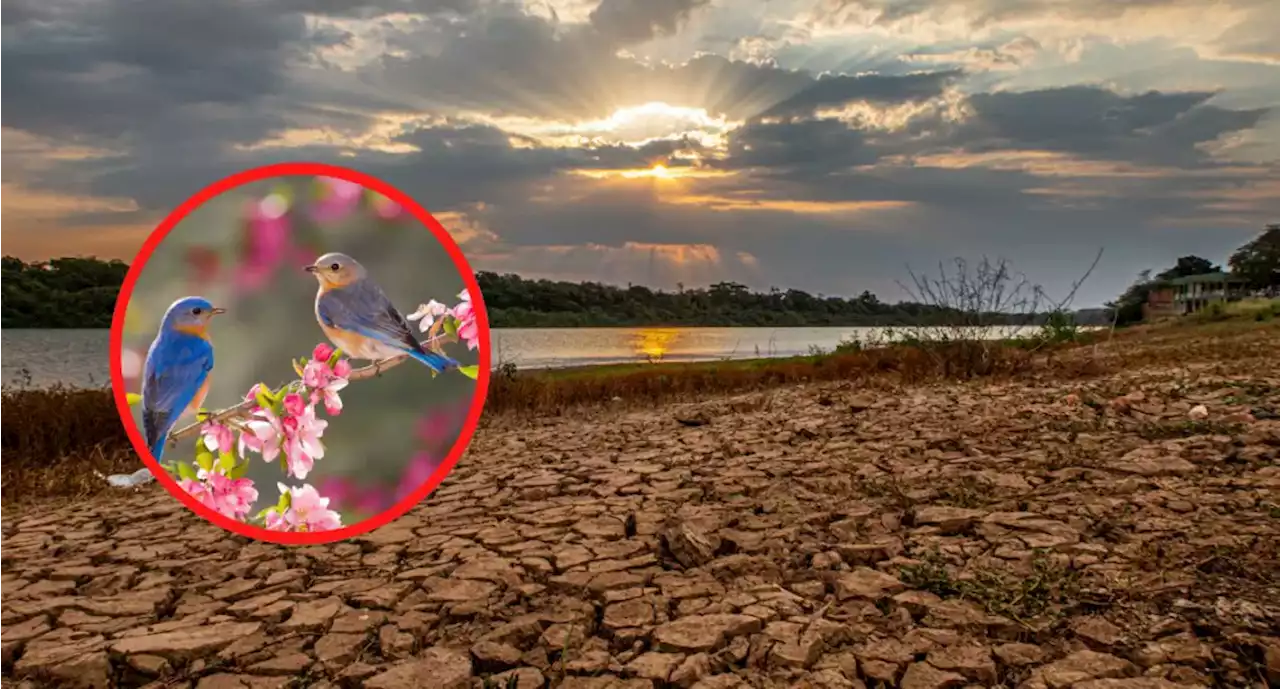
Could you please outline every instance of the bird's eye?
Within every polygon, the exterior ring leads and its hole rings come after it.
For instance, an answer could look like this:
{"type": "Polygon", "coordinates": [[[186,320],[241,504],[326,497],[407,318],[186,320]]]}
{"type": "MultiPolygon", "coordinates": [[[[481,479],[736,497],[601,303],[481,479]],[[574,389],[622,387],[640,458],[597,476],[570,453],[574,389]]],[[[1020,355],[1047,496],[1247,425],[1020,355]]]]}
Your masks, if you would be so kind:
{"type": "Polygon", "coordinates": [[[198,316],[199,315],[203,312],[203,308],[197,307],[192,310],[193,314],[198,316]]]}
{"type": "Polygon", "coordinates": [[[335,272],[339,270],[340,268],[340,264],[336,262],[330,265],[331,270],[335,271],[335,272]]]}

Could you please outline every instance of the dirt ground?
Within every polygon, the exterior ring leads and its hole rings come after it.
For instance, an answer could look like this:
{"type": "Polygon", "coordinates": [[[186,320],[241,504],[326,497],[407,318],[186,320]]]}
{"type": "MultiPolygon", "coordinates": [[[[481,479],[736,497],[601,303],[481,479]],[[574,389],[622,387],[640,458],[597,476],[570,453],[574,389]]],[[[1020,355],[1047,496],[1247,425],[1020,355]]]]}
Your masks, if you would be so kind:
{"type": "Polygon", "coordinates": [[[1086,381],[952,385],[874,390],[819,384],[658,408],[585,411],[544,421],[498,423],[484,430],[444,486],[400,521],[362,538],[326,547],[288,548],[254,543],[205,524],[158,487],[47,512],[6,515],[3,524],[3,670],[5,686],[392,687],[731,688],[1004,687],[1105,689],[1206,686],[1280,686],[1280,354],[1276,342],[1257,341],[1220,360],[1182,361],[1086,381]]]}

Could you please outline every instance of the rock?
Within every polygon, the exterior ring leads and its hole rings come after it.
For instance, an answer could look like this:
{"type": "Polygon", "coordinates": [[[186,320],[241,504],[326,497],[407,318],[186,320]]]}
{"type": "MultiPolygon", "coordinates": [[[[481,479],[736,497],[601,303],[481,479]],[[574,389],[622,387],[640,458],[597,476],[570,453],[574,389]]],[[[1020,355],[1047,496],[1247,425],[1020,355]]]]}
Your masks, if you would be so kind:
{"type": "Polygon", "coordinates": [[[651,680],[659,684],[666,683],[674,671],[684,659],[684,655],[678,654],[655,652],[646,652],[631,660],[625,667],[626,673],[645,679],[651,680]]]}
{"type": "Polygon", "coordinates": [[[521,650],[510,645],[489,641],[480,641],[472,646],[471,651],[480,672],[496,672],[511,668],[520,664],[522,654],[521,650]]]}
{"type": "Polygon", "coordinates": [[[794,636],[786,641],[774,645],[770,652],[770,660],[773,664],[786,667],[801,668],[807,668],[813,665],[821,655],[824,649],[824,644],[821,637],[813,631],[808,631],[794,636]]]}
{"type": "Polygon", "coordinates": [[[111,666],[104,648],[104,639],[98,636],[67,642],[32,643],[14,665],[13,672],[19,678],[42,678],[55,685],[91,689],[113,687],[111,666]]]}
{"type": "Polygon", "coordinates": [[[906,586],[897,578],[879,571],[865,567],[858,567],[851,572],[842,575],[835,580],[835,592],[838,600],[845,600],[851,598],[861,598],[876,600],[887,597],[905,590],[906,586]]]}
{"type": "Polygon", "coordinates": [[[868,679],[884,683],[892,686],[895,683],[899,667],[898,663],[894,663],[878,660],[867,660],[861,662],[862,672],[868,679]]]}
{"type": "Polygon", "coordinates": [[[971,528],[977,520],[983,517],[985,513],[979,510],[945,506],[927,506],[915,510],[914,518],[916,525],[931,526],[936,526],[942,534],[954,534],[963,532],[971,528]]]}
{"type": "Polygon", "coordinates": [[[327,629],[330,623],[344,607],[341,599],[336,597],[301,602],[296,605],[291,616],[280,626],[283,631],[311,632],[321,632],[327,629]]]}
{"type": "Polygon", "coordinates": [[[1037,677],[1051,689],[1062,689],[1087,680],[1115,678],[1136,672],[1136,667],[1131,663],[1113,655],[1086,650],[1082,650],[1037,669],[1033,676],[1037,677]]]}
{"type": "Polygon", "coordinates": [[[636,599],[613,604],[605,608],[603,619],[604,626],[611,629],[648,626],[654,623],[655,613],[652,602],[646,599],[636,599]]]}
{"type": "Polygon", "coordinates": [[[1044,653],[1042,648],[1036,645],[1023,643],[1009,643],[995,647],[994,654],[1005,664],[1017,667],[1040,663],[1043,659],[1044,653]]]}
{"type": "Polygon", "coordinates": [[[365,634],[343,633],[330,633],[317,640],[313,650],[317,661],[327,666],[339,668],[351,663],[357,659],[367,639],[365,634]]]}
{"type": "Polygon", "coordinates": [[[227,623],[197,626],[164,633],[123,638],[111,643],[111,652],[121,655],[146,654],[159,656],[175,663],[184,663],[195,658],[213,654],[237,640],[257,633],[261,628],[261,624],[256,622],[227,623]]]}
{"type": "Polygon", "coordinates": [[[444,582],[428,593],[428,599],[434,601],[457,602],[484,601],[497,589],[496,585],[485,581],[470,579],[451,579],[444,582]]]}
{"type": "Polygon", "coordinates": [[[901,689],[947,689],[964,685],[966,679],[958,674],[941,670],[927,663],[918,662],[910,665],[907,669],[900,684],[901,689]]]}
{"type": "Polygon", "coordinates": [[[490,676],[491,686],[495,689],[541,689],[546,685],[546,680],[541,671],[533,667],[521,667],[490,676]]]}
{"type": "Polygon", "coordinates": [[[1114,647],[1122,641],[1123,633],[1120,628],[1101,617],[1088,617],[1075,620],[1071,626],[1077,636],[1102,648],[1114,647]]]}
{"type": "Polygon", "coordinates": [[[713,533],[706,532],[687,522],[683,522],[678,525],[663,531],[661,535],[662,546],[671,557],[686,568],[698,567],[712,560],[721,544],[721,539],[713,533]]]}
{"type": "Polygon", "coordinates": [[[1263,651],[1265,669],[1268,679],[1273,685],[1280,686],[1280,639],[1270,639],[1263,651]]]}
{"type": "Polygon", "coordinates": [[[757,618],[744,615],[715,614],[686,616],[662,625],[655,629],[652,635],[660,650],[694,653],[714,650],[724,644],[729,637],[753,633],[761,628],[761,621],[757,618]]]}
{"type": "Polygon", "coordinates": [[[698,653],[685,658],[670,675],[669,682],[683,688],[691,687],[703,677],[710,675],[711,671],[711,657],[705,653],[698,653]]]}
{"type": "Polygon", "coordinates": [[[929,652],[927,660],[930,664],[939,669],[958,673],[969,679],[990,685],[996,683],[997,671],[990,649],[984,646],[968,645],[952,645],[929,652]]]}
{"type": "Polygon", "coordinates": [[[1129,677],[1128,679],[1093,680],[1085,681],[1071,685],[1071,689],[1188,689],[1186,684],[1173,683],[1161,677],[1129,677]]]}
{"type": "Polygon", "coordinates": [[[473,666],[469,654],[457,650],[437,646],[425,649],[414,658],[397,663],[385,671],[366,680],[363,686],[367,689],[468,689],[473,666]]]}

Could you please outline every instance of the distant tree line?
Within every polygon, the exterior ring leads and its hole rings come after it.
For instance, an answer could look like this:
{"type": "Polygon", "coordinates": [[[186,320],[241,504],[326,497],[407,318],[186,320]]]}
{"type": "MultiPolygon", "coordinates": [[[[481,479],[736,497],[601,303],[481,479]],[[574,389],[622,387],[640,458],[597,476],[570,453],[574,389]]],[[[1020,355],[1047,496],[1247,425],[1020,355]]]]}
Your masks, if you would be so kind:
{"type": "MultiPolygon", "coordinates": [[[[1140,322],[1143,318],[1143,306],[1147,301],[1151,292],[1168,285],[1169,281],[1184,277],[1222,272],[1223,268],[1202,257],[1192,255],[1179,258],[1174,266],[1154,274],[1149,270],[1142,271],[1136,281],[1114,301],[1106,305],[1113,311],[1115,322],[1121,326],[1140,322]]],[[[1280,224],[1271,224],[1256,238],[1238,248],[1229,258],[1227,264],[1232,274],[1247,281],[1250,286],[1259,290],[1280,288],[1280,224]]]]}
{"type": "MultiPolygon", "coordinates": [[[[661,326],[882,326],[956,323],[973,318],[945,305],[912,302],[884,303],[868,290],[853,298],[816,295],[795,289],[755,292],[740,283],[720,282],[705,288],[664,291],[636,285],[621,287],[602,284],[526,279],[517,275],[480,272],[476,275],[495,327],[661,326]]],[[[1044,318],[1034,313],[985,313],[985,324],[1019,324],[1040,322],[1044,318]]]]}
{"type": "MultiPolygon", "coordinates": [[[[965,304],[979,303],[1010,285],[1001,263],[997,281],[976,287],[960,274],[932,283],[936,289],[916,291],[916,300],[887,304],[868,291],[851,298],[825,296],[794,289],[755,292],[740,284],[724,281],[704,288],[663,291],[635,285],[624,287],[603,284],[524,279],[518,275],[481,272],[476,274],[494,327],[674,326],[880,326],[968,324],[978,320],[987,325],[1041,324],[1047,321],[1053,305],[1037,302],[1032,309],[999,309],[995,313],[975,314],[965,304]],[[970,294],[978,299],[956,299],[957,288],[970,294]]],[[[32,264],[13,257],[3,257],[1,308],[4,328],[109,328],[115,300],[129,267],[121,261],[70,256],[32,264]]],[[[1133,285],[1104,309],[1086,309],[1070,314],[1078,324],[1133,323],[1142,320],[1142,307],[1151,291],[1175,278],[1221,271],[1221,267],[1202,257],[1187,255],[1162,272],[1143,271],[1133,285]]],[[[1231,271],[1259,289],[1280,289],[1280,225],[1269,225],[1258,237],[1237,249],[1227,261],[1231,271]]]]}
{"type": "Polygon", "coordinates": [[[0,315],[3,328],[109,328],[117,295],[129,268],[121,261],[102,261],[95,258],[61,258],[39,263],[26,263],[19,259],[6,256],[2,260],[0,315]]]}

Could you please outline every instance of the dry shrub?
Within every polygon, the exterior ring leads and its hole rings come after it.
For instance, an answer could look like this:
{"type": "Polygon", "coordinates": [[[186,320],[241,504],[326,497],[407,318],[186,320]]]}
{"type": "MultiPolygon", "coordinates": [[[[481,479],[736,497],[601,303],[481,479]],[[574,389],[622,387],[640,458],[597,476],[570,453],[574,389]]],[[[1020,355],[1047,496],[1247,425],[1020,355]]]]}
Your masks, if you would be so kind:
{"type": "Polygon", "coordinates": [[[791,384],[827,381],[856,381],[874,377],[886,377],[902,383],[1012,376],[1035,373],[1050,373],[1071,377],[1101,373],[1102,369],[1093,357],[1055,358],[1014,346],[963,341],[901,345],[816,356],[769,360],[730,361],[706,363],[590,368],[567,371],[536,371],[496,373],[491,381],[486,407],[486,413],[547,414],[582,405],[596,404],[618,398],[627,402],[653,402],[721,393],[741,392],[791,384]]]}
{"type": "Polygon", "coordinates": [[[101,491],[107,486],[94,472],[102,474],[132,472],[140,466],[140,461],[129,442],[109,391],[100,389],[79,389],[56,387],[45,389],[26,389],[3,392],[2,402],[5,413],[0,419],[0,445],[4,450],[2,494],[6,504],[41,501],[51,497],[78,497],[101,491]]]}

